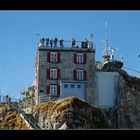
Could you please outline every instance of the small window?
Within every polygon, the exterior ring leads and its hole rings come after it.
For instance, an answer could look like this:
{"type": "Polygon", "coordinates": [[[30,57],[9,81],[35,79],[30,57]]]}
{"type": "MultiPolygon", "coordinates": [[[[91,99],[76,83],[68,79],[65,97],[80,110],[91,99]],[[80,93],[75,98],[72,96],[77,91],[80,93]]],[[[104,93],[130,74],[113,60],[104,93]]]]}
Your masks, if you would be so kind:
{"type": "Polygon", "coordinates": [[[40,92],[44,92],[44,90],[40,90],[40,92]]]}
{"type": "Polygon", "coordinates": [[[55,85],[50,85],[50,92],[51,96],[56,96],[57,94],[57,86],[55,85]]]}
{"type": "Polygon", "coordinates": [[[74,88],[74,85],[71,85],[71,88],[74,88]]]}
{"type": "Polygon", "coordinates": [[[81,53],[77,53],[77,62],[78,64],[82,64],[83,62],[83,54],[81,53]]]}
{"type": "Polygon", "coordinates": [[[64,88],[68,88],[68,85],[66,84],[64,84],[64,88]]]}
{"type": "Polygon", "coordinates": [[[51,52],[50,62],[52,62],[56,63],[57,61],[57,53],[53,52],[51,52]]]}
{"type": "Polygon", "coordinates": [[[77,88],[81,88],[81,85],[77,85],[77,88]]]}
{"type": "Polygon", "coordinates": [[[77,80],[81,80],[80,81],[84,80],[83,70],[77,70],[77,80]]]}
{"type": "Polygon", "coordinates": [[[57,69],[50,69],[50,79],[57,79],[57,69]]]}

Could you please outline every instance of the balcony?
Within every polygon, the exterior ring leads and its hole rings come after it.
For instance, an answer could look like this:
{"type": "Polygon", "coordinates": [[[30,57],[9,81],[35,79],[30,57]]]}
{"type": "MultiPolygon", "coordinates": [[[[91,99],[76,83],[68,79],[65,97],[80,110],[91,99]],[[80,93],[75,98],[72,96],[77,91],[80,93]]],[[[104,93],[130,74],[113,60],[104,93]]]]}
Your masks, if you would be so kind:
{"type": "Polygon", "coordinates": [[[49,43],[51,42],[49,41],[48,43],[44,38],[44,41],[40,41],[38,47],[39,50],[44,49],[49,49],[53,50],[53,49],[57,50],[56,49],[60,50],[64,49],[62,50],[89,50],[93,51],[95,50],[94,43],[91,41],[86,41],[85,39],[85,42],[81,41],[77,41],[73,42],[73,41],[64,40],[64,41],[60,43],[60,40],[59,40],[56,42],[49,43]]]}

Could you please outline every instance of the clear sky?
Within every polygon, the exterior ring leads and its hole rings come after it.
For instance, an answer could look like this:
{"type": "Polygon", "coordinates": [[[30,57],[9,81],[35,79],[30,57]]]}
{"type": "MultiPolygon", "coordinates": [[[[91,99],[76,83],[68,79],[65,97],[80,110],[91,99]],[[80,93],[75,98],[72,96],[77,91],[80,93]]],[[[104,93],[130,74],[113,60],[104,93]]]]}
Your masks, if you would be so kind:
{"type": "MultiPolygon", "coordinates": [[[[96,46],[96,60],[102,61],[103,43],[100,41],[104,40],[104,25],[107,20],[108,24],[108,37],[110,46],[114,48],[118,48],[115,54],[115,58],[119,59],[122,54],[124,58],[124,67],[134,69],[140,72],[140,59],[138,56],[140,53],[140,11],[102,11],[85,11],[49,11],[0,11],[0,89],[2,94],[9,94],[18,98],[20,90],[25,90],[31,85],[34,78],[35,69],[34,68],[35,64],[35,60],[36,50],[38,42],[41,37],[46,37],[53,38],[55,37],[62,38],[65,40],[69,40],[73,37],[77,40],[82,40],[86,38],[88,39],[90,33],[94,33],[94,43],[96,46]],[[40,36],[35,35],[40,33],[40,36]]],[[[127,71],[135,76],[140,77],[140,74],[129,71],[127,71]]]]}

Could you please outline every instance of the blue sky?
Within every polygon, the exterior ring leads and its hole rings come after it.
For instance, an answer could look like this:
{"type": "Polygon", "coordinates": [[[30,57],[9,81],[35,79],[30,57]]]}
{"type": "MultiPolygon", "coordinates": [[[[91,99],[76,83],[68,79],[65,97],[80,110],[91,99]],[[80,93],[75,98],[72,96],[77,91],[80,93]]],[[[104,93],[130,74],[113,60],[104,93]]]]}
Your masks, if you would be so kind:
{"type": "MultiPolygon", "coordinates": [[[[122,54],[124,58],[124,67],[134,69],[140,72],[140,59],[138,56],[140,53],[140,11],[102,11],[85,11],[49,11],[45,11],[0,11],[0,89],[2,94],[10,94],[18,99],[20,90],[25,90],[31,85],[34,78],[34,73],[35,59],[36,49],[38,42],[41,37],[46,37],[53,38],[55,37],[62,38],[65,40],[69,40],[73,37],[77,40],[82,40],[89,37],[90,32],[94,34],[94,43],[96,46],[96,60],[102,61],[103,43],[100,41],[104,40],[104,25],[107,20],[108,24],[108,36],[109,42],[111,47],[119,49],[115,54],[115,58],[119,59],[122,54]],[[35,35],[37,32],[40,36],[35,35]]],[[[135,73],[131,71],[127,71],[135,76],[140,77],[140,73],[135,73]]]]}

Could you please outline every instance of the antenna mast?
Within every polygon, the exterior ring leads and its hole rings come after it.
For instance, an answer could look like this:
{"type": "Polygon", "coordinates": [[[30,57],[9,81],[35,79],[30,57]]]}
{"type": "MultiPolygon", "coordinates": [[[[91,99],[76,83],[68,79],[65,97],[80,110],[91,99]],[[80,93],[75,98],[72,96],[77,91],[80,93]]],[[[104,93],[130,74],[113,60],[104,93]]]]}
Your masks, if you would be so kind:
{"type": "Polygon", "coordinates": [[[109,50],[108,41],[108,32],[107,25],[108,25],[106,21],[105,23],[105,35],[104,46],[104,50],[103,54],[104,62],[109,62],[110,60],[109,50]]]}
{"type": "Polygon", "coordinates": [[[106,21],[105,24],[105,48],[108,48],[108,32],[107,25],[108,25],[106,21]]]}

